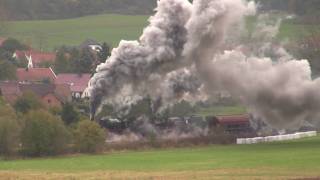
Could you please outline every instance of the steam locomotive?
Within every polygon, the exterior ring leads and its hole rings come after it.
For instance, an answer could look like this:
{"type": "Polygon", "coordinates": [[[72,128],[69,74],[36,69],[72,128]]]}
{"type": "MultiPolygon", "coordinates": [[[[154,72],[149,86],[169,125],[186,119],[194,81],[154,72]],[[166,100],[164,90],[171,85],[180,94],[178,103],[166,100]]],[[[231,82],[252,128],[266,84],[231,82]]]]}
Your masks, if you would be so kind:
{"type": "Polygon", "coordinates": [[[183,133],[190,132],[196,128],[199,130],[213,129],[218,127],[231,134],[237,135],[244,134],[255,134],[254,130],[250,124],[250,116],[246,115],[233,115],[231,116],[209,116],[203,117],[199,116],[179,117],[171,117],[164,120],[157,120],[145,122],[144,121],[129,119],[130,120],[124,119],[117,119],[106,117],[99,120],[100,125],[108,130],[108,131],[119,134],[123,133],[125,130],[129,130],[133,132],[137,132],[141,133],[143,127],[146,123],[153,128],[160,130],[174,130],[183,133]]]}

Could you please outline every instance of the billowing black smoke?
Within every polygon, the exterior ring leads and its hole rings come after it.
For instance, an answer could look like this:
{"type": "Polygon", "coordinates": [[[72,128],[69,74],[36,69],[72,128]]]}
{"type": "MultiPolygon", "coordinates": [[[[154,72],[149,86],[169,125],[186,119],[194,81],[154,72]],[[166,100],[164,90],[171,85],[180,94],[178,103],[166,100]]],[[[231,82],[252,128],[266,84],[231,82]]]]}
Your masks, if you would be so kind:
{"type": "MultiPolygon", "coordinates": [[[[211,93],[217,91],[227,91],[248,107],[253,114],[276,128],[297,128],[301,122],[307,119],[317,119],[320,115],[320,79],[312,80],[309,64],[306,60],[295,60],[280,46],[275,48],[267,43],[256,44],[252,46],[234,43],[231,47],[226,47],[226,40],[236,37],[243,21],[244,17],[255,13],[255,5],[242,0],[194,0],[192,4],[185,0],[160,0],[154,16],[150,18],[150,25],[146,27],[139,41],[121,41],[118,48],[114,49],[110,58],[104,63],[98,66],[97,72],[91,80],[91,102],[92,118],[95,114],[97,109],[104,103],[112,104],[116,108],[120,109],[133,104],[149,95],[154,102],[160,101],[156,106],[167,106],[182,99],[193,101],[210,97],[211,93]],[[267,51],[273,51],[274,57],[265,57],[267,51]],[[246,48],[253,52],[244,53],[246,48]]],[[[253,36],[261,34],[273,34],[264,30],[268,28],[262,26],[253,36]]]]}

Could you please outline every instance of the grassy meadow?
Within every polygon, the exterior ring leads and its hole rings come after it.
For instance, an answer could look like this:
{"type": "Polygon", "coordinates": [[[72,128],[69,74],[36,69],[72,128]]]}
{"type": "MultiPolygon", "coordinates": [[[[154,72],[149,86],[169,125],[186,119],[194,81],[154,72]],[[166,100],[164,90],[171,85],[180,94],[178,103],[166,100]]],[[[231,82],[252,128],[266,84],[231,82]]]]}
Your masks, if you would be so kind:
{"type": "Polygon", "coordinates": [[[205,108],[200,108],[196,111],[195,115],[204,116],[202,117],[209,116],[216,116],[229,115],[233,115],[246,114],[247,112],[246,108],[243,106],[237,105],[233,105],[235,106],[216,106],[205,108]]]}
{"type": "MultiPolygon", "coordinates": [[[[36,21],[11,21],[6,23],[7,27],[5,32],[0,34],[0,36],[13,37],[33,46],[38,49],[51,50],[62,45],[78,45],[87,39],[93,39],[101,42],[106,41],[114,47],[116,47],[120,40],[135,40],[139,38],[144,28],[148,23],[149,16],[141,15],[127,15],[105,14],[103,15],[98,15],[82,17],[73,19],[36,21]]],[[[296,39],[308,34],[308,30],[312,29],[316,29],[320,28],[308,25],[295,24],[290,21],[283,21],[279,34],[279,37],[283,39],[296,39]]],[[[249,18],[249,24],[255,23],[255,18],[249,18]]]]}
{"type": "Polygon", "coordinates": [[[320,177],[320,136],[316,137],[292,141],[249,145],[215,145],[204,147],[144,151],[140,152],[117,152],[100,155],[79,155],[67,157],[31,159],[7,161],[0,160],[0,177],[11,179],[66,179],[282,179],[320,177]]]}
{"type": "Polygon", "coordinates": [[[148,21],[148,16],[119,15],[109,14],[105,15],[88,16],[79,18],[62,20],[29,21],[13,21],[6,23],[7,25],[6,31],[1,36],[16,38],[39,49],[41,48],[45,50],[51,50],[62,45],[78,45],[87,39],[93,39],[99,42],[107,42],[114,46],[118,44],[120,40],[136,40],[142,32],[148,21]]]}

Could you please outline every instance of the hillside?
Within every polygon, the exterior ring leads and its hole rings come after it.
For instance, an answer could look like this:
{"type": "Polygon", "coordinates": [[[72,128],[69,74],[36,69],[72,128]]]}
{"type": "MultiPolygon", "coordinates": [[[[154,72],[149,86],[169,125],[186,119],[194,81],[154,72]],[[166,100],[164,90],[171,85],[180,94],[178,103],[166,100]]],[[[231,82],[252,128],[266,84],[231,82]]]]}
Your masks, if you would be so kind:
{"type": "Polygon", "coordinates": [[[84,155],[57,158],[24,160],[6,161],[0,161],[0,176],[13,179],[32,179],[36,177],[42,179],[111,179],[198,179],[271,179],[289,179],[319,177],[320,173],[320,137],[283,142],[258,144],[252,145],[215,145],[207,147],[190,148],[186,148],[166,150],[154,150],[139,152],[126,152],[92,156],[84,155]]]}
{"type": "MultiPolygon", "coordinates": [[[[143,29],[148,23],[149,15],[130,15],[108,14],[97,15],[71,19],[59,20],[45,20],[23,21],[11,21],[7,23],[6,30],[4,33],[0,33],[0,36],[13,37],[18,39],[27,44],[31,44],[34,48],[46,50],[51,50],[62,45],[78,45],[82,42],[88,39],[93,39],[100,42],[105,41],[115,47],[117,46],[120,40],[137,40],[142,33],[143,29]]],[[[306,34],[306,30],[309,29],[318,28],[318,26],[296,24],[289,21],[284,21],[280,29],[279,36],[284,39],[289,38],[298,38],[306,34]]]]}
{"type": "Polygon", "coordinates": [[[54,19],[59,19],[72,18],[90,15],[109,13],[132,14],[151,14],[153,10],[156,6],[156,0],[53,0],[55,1],[49,0],[0,0],[0,9],[9,20],[19,20],[54,19]]]}
{"type": "Polygon", "coordinates": [[[56,47],[63,45],[78,45],[82,42],[88,39],[94,39],[100,42],[105,41],[114,46],[118,44],[120,40],[135,40],[139,37],[147,23],[148,16],[143,16],[119,15],[109,14],[107,15],[102,15],[90,16],[79,18],[63,20],[53,20],[31,21],[12,21],[7,24],[7,31],[2,35],[8,37],[14,37],[27,44],[31,44],[35,48],[47,50],[52,50],[56,47]]]}

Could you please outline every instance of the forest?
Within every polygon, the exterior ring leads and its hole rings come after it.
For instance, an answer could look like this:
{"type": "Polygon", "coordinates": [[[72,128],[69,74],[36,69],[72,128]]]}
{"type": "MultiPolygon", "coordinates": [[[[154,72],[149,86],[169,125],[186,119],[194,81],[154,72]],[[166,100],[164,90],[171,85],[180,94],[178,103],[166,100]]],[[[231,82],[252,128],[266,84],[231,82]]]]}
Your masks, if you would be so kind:
{"type": "MultiPolygon", "coordinates": [[[[1,0],[0,5],[0,11],[8,20],[12,20],[55,19],[61,19],[78,17],[90,15],[110,13],[125,14],[151,14],[156,6],[156,0],[53,0],[1,0]]],[[[318,13],[318,9],[320,8],[320,1],[318,0],[254,0],[260,4],[259,6],[263,10],[276,10],[287,11],[299,15],[308,15],[318,13]]]]}

